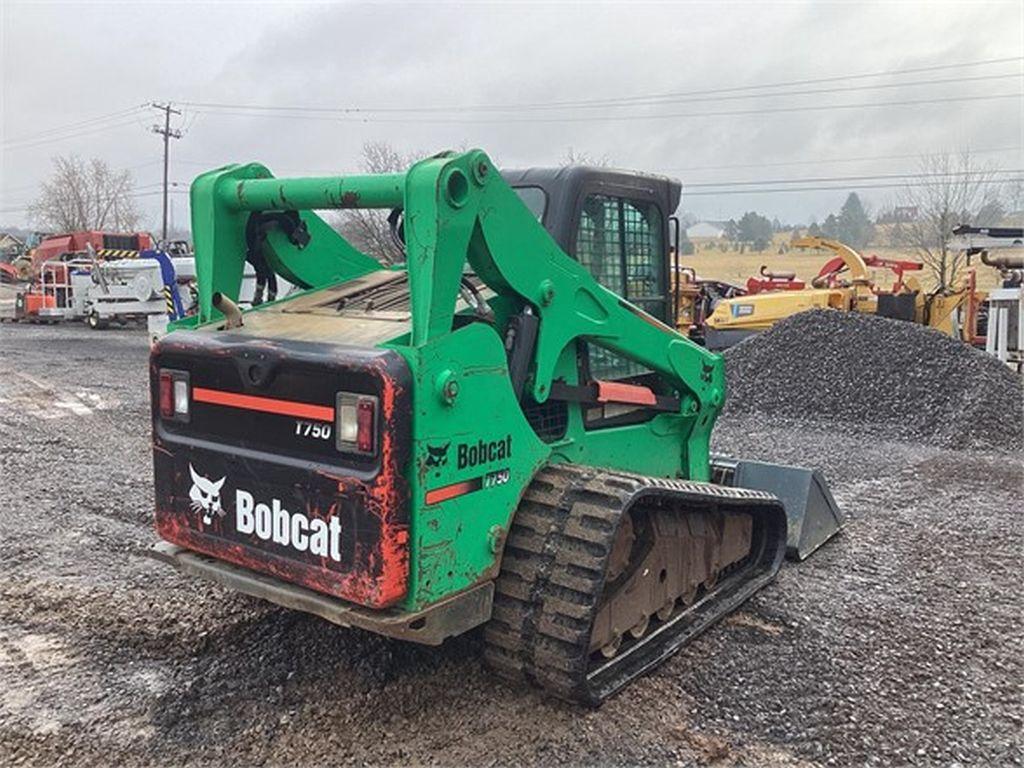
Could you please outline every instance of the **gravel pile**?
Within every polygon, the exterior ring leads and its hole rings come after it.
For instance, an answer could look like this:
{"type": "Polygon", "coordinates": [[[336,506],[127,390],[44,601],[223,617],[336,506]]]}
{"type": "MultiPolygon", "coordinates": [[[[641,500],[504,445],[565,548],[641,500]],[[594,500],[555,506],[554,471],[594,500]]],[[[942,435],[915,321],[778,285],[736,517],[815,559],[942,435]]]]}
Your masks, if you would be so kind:
{"type": "Polygon", "coordinates": [[[1020,450],[1024,445],[1024,387],[1019,376],[993,357],[938,332],[906,322],[857,313],[817,310],[795,315],[725,351],[728,385],[727,414],[759,413],[788,418],[824,420],[892,438],[920,442],[939,447],[1020,450]]]}

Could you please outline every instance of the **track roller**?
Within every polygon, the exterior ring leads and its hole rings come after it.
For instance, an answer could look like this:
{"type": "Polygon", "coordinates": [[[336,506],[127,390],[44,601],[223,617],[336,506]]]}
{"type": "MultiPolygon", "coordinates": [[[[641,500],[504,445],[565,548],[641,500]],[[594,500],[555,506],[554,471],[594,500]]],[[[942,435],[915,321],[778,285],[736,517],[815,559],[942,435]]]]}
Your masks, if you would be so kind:
{"type": "Polygon", "coordinates": [[[786,517],[782,503],[768,493],[702,483],[639,476],[561,464],[540,471],[525,493],[509,533],[496,589],[492,618],[485,630],[485,656],[491,667],[506,678],[539,686],[560,697],[594,706],[668,657],[693,637],[740,604],[777,574],[786,548],[786,517]]]}

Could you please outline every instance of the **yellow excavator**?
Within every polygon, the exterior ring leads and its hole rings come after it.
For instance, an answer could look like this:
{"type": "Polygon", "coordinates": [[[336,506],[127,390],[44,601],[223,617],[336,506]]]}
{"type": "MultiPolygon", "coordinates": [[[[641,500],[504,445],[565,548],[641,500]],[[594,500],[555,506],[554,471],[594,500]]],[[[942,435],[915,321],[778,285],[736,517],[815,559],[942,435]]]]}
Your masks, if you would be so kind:
{"type": "Polygon", "coordinates": [[[978,310],[986,295],[977,291],[974,270],[968,270],[955,286],[926,293],[913,273],[923,268],[921,262],[884,259],[874,255],[865,257],[849,246],[837,241],[814,236],[806,236],[793,241],[793,247],[829,250],[836,254],[821,269],[809,288],[792,274],[778,275],[762,269],[764,279],[750,278],[744,295],[720,300],[705,321],[704,340],[710,349],[724,349],[751,335],[764,331],[780,320],[800,312],[816,309],[831,309],[868,313],[922,324],[968,342],[973,342],[978,310]],[[882,288],[872,279],[871,268],[889,270],[894,276],[892,287],[882,288]]]}

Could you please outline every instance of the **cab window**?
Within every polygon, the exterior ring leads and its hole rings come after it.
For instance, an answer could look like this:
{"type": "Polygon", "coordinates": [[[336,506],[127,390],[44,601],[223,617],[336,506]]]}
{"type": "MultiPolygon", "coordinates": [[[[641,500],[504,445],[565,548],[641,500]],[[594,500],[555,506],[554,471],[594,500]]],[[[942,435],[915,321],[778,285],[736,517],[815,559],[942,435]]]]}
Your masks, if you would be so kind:
{"type": "Polygon", "coordinates": [[[666,254],[662,240],[662,220],[660,211],[656,204],[592,193],[584,199],[576,236],[576,257],[591,273],[598,282],[658,319],[665,318],[664,262],[666,254]]]}
{"type": "Polygon", "coordinates": [[[514,190],[521,200],[536,218],[539,222],[543,223],[546,210],[547,200],[547,196],[543,189],[533,186],[526,186],[522,187],[515,187],[514,190]]]}

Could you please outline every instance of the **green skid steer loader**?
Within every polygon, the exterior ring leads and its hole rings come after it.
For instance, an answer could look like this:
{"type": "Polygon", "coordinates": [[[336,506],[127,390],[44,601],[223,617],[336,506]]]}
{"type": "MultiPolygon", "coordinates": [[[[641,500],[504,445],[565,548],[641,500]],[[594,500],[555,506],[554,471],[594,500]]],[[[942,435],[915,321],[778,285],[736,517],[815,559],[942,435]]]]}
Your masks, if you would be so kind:
{"type": "Polygon", "coordinates": [[[191,574],[344,625],[431,645],[484,624],[485,660],[501,675],[540,686],[558,696],[595,705],[664,659],[775,577],[785,552],[802,559],[839,529],[839,512],[819,472],[710,456],[709,435],[726,396],[723,361],[674,331],[668,242],[681,185],[667,178],[579,167],[500,174],[482,150],[433,156],[398,174],[278,180],[261,164],[227,166],[198,176],[190,190],[200,307],[152,348],[151,379],[158,557],[191,574]],[[314,210],[383,209],[407,262],[386,268],[333,231],[314,210]],[[243,312],[236,304],[246,260],[306,290],[243,312]]]}

